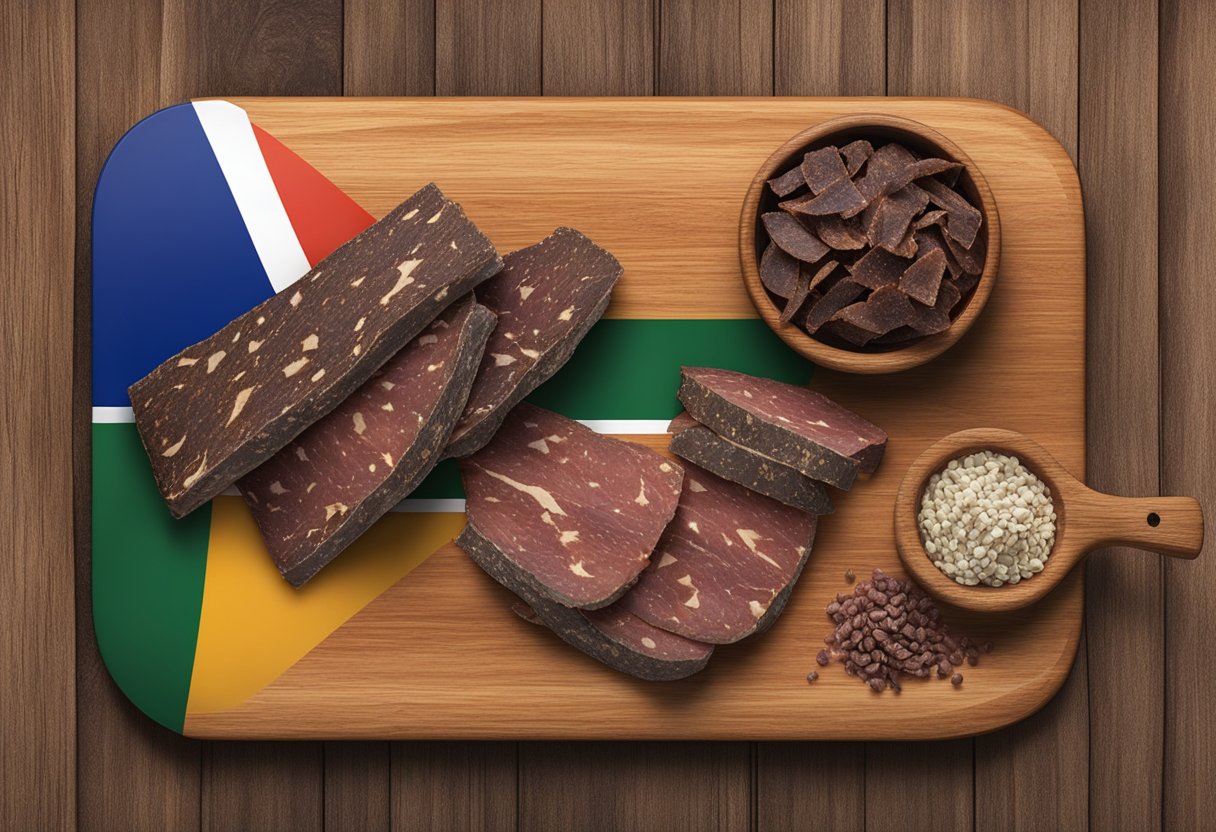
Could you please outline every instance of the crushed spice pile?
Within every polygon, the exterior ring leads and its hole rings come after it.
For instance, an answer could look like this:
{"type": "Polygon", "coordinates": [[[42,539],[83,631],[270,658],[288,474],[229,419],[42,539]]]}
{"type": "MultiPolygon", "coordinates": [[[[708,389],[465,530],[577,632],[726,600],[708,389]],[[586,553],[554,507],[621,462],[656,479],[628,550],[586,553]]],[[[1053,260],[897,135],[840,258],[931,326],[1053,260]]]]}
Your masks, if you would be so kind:
{"type": "MultiPolygon", "coordinates": [[[[901,676],[928,677],[935,672],[939,679],[951,678],[953,686],[960,686],[964,678],[953,669],[965,663],[975,667],[982,649],[965,636],[956,640],[950,632],[933,600],[912,582],[899,580],[876,568],[871,579],[857,583],[849,595],[839,594],[826,610],[835,625],[834,632],[823,639],[827,647],[819,651],[815,661],[823,668],[834,659],[843,663],[846,673],[857,677],[877,693],[889,687],[899,693],[901,676]]],[[[991,642],[983,644],[983,652],[991,651],[991,642]]]]}

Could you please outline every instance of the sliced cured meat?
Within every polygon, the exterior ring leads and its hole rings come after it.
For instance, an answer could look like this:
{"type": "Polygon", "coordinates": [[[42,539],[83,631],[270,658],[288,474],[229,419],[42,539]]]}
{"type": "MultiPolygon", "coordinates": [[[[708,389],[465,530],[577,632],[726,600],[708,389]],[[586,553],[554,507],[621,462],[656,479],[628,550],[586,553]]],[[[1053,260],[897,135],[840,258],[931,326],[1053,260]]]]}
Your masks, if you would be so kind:
{"type": "Polygon", "coordinates": [[[767,181],[768,185],[777,196],[783,198],[793,193],[806,184],[800,167],[795,167],[780,176],[767,181]]]}
{"type": "Polygon", "coordinates": [[[774,243],[770,243],[762,255],[759,267],[759,272],[763,285],[771,292],[780,297],[788,299],[794,294],[799,277],[800,266],[798,262],[783,251],[774,243]]]}
{"type": "Polygon", "coordinates": [[[946,259],[944,251],[937,249],[926,253],[905,269],[899,280],[899,288],[913,300],[930,307],[936,303],[938,291],[946,268],[946,259]]]}
{"type": "Polygon", "coordinates": [[[684,367],[678,397],[691,416],[721,436],[792,467],[812,478],[845,489],[851,486],[858,472],[872,472],[881,460],[888,436],[879,428],[819,393],[805,388],[727,370],[684,367]]]}
{"type": "Polygon", "coordinates": [[[811,306],[805,322],[806,330],[812,334],[825,324],[836,312],[857,300],[866,291],[865,287],[849,278],[838,281],[833,285],[818,299],[811,306]]]}
{"type": "Polygon", "coordinates": [[[499,270],[503,264],[493,245],[433,183],[422,189],[369,228],[331,254],[298,281],[234,320],[215,334],[173,356],[129,388],[136,424],[150,459],[157,486],[174,516],[184,516],[275,454],[304,429],[344,400],[453,302],[499,270]]]}
{"type": "Polygon", "coordinates": [[[713,652],[712,645],[690,640],[653,626],[624,610],[619,603],[597,610],[579,610],[561,605],[537,590],[531,576],[520,569],[516,562],[470,523],[456,540],[457,544],[494,579],[520,597],[527,606],[514,611],[526,620],[545,625],[567,643],[615,670],[649,681],[668,681],[687,677],[704,668],[713,652]]]}
{"type": "Polygon", "coordinates": [[[843,178],[830,185],[818,195],[804,197],[779,203],[780,208],[793,213],[808,216],[819,216],[837,214],[848,217],[864,208],[866,203],[858,189],[849,178],[843,178]]]}
{"type": "Polygon", "coordinates": [[[645,567],[655,544],[676,509],[682,476],[680,467],[646,448],[600,435],[563,416],[523,403],[512,410],[494,440],[476,454],[460,461],[469,522],[527,576],[536,592],[563,605],[590,609],[608,605],[623,593],[645,567]]]}
{"type": "Polygon", "coordinates": [[[495,318],[491,312],[469,298],[455,305],[394,357],[350,397],[238,483],[278,570],[295,587],[303,584],[416,487],[442,457],[443,448],[464,406],[495,318]]]}
{"type": "Polygon", "coordinates": [[[809,152],[805,155],[800,167],[802,175],[813,194],[818,195],[831,185],[845,178],[849,175],[839,152],[836,147],[830,146],[809,152]]]}
{"type": "Polygon", "coordinates": [[[965,248],[949,233],[949,220],[943,239],[946,247],[949,252],[959,264],[963,271],[969,274],[978,275],[983,271],[985,252],[985,246],[979,239],[969,248],[965,248]]]}
{"type": "Polygon", "coordinates": [[[816,515],[832,513],[833,506],[824,486],[794,469],[755,451],[725,439],[699,423],[686,413],[682,413],[668,426],[672,436],[669,447],[673,453],[719,476],[796,508],[816,515]]]}
{"type": "Polygon", "coordinates": [[[873,148],[870,142],[863,140],[856,140],[841,148],[841,153],[844,157],[847,174],[851,177],[855,176],[863,165],[873,154],[873,148]]]}
{"type": "Polygon", "coordinates": [[[850,279],[856,283],[870,289],[876,289],[882,286],[897,283],[909,263],[904,259],[882,248],[873,248],[854,263],[850,270],[850,279]]]}
{"type": "Polygon", "coordinates": [[[678,512],[656,549],[650,566],[618,606],[653,625],[693,640],[716,644],[731,643],[769,628],[778,617],[809,556],[815,535],[817,518],[690,464],[686,471],[678,512]]]}
{"type": "Polygon", "coordinates": [[[894,192],[919,179],[950,171],[954,171],[963,167],[961,163],[935,158],[917,159],[905,166],[898,174],[893,177],[888,186],[890,192],[894,192]]]}
{"type": "Polygon", "coordinates": [[[928,307],[915,303],[911,304],[913,313],[910,328],[914,335],[926,336],[936,334],[949,328],[951,321],[951,313],[961,296],[957,288],[951,282],[943,281],[940,285],[934,306],[928,307]]]}
{"type": "Polygon", "coordinates": [[[761,220],[772,242],[792,257],[805,263],[814,263],[828,253],[829,249],[813,232],[790,214],[781,211],[762,214],[761,220]]]}
{"type": "Polygon", "coordinates": [[[838,250],[857,250],[865,246],[867,242],[867,237],[861,218],[855,218],[846,221],[838,216],[827,216],[814,219],[814,228],[817,236],[833,249],[838,250]]]}
{"type": "Polygon", "coordinates": [[[581,340],[603,314],[623,270],[616,258],[576,230],[561,227],[543,241],[505,256],[503,270],[478,289],[478,299],[498,316],[498,326],[491,335],[464,412],[448,444],[447,456],[467,456],[488,443],[511,408],[559,370],[568,360],[581,340]]]}
{"type": "Polygon", "coordinates": [[[970,249],[974,244],[982,219],[981,213],[954,190],[935,178],[931,177],[922,180],[921,185],[929,194],[932,201],[947,213],[946,235],[954,240],[964,249],[970,249]]]}

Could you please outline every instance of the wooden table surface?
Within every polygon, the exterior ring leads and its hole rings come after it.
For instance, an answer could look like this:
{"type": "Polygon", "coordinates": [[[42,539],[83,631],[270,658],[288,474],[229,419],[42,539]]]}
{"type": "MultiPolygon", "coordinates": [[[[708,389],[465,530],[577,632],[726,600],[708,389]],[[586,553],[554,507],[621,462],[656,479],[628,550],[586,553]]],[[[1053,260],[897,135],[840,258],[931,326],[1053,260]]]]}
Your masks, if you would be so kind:
{"type": "Polygon", "coordinates": [[[1088,465],[1091,485],[1121,493],[1189,493],[1215,506],[1216,352],[1209,245],[1216,218],[1216,150],[1210,129],[1216,122],[1216,4],[1207,0],[740,0],[326,0],[190,3],[183,0],[42,0],[4,4],[0,19],[0,189],[0,378],[9,392],[0,411],[0,704],[0,828],[110,830],[661,829],[1204,829],[1216,824],[1216,718],[1206,706],[1205,667],[1216,653],[1202,587],[1216,569],[1210,552],[1195,562],[1168,563],[1145,553],[1105,553],[1090,559],[1086,631],[1074,672],[1055,701],[1019,726],[974,739],[922,744],[665,743],[204,743],[182,739],[154,725],[125,701],[100,664],[90,621],[88,528],[72,508],[88,504],[88,342],[71,338],[74,318],[87,318],[91,192],[106,153],[126,128],[158,107],[204,95],[701,95],[963,95],[995,99],[1026,111],[1057,136],[1078,163],[1086,198],[1089,269],[1088,465]]]}

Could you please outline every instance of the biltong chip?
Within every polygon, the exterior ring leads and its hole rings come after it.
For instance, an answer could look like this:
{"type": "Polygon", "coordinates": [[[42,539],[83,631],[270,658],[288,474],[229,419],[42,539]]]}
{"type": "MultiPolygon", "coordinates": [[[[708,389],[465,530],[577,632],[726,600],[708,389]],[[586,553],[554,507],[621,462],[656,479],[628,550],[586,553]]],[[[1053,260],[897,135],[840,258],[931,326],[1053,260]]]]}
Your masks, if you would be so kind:
{"type": "Polygon", "coordinates": [[[865,207],[865,201],[858,189],[849,178],[844,178],[827,187],[823,192],[816,196],[787,201],[779,204],[782,209],[807,216],[818,216],[837,214],[847,217],[859,212],[865,207]]]}
{"type": "Polygon", "coordinates": [[[811,307],[807,315],[806,326],[808,333],[813,334],[825,324],[836,312],[857,300],[865,292],[865,287],[848,278],[838,281],[819,298],[811,307]]]}
{"type": "Polygon", "coordinates": [[[871,143],[865,140],[856,140],[841,148],[841,153],[844,157],[848,175],[852,177],[856,175],[862,166],[874,153],[871,143]]]}
{"type": "Polygon", "coordinates": [[[788,196],[806,184],[800,167],[795,167],[778,177],[768,180],[767,184],[778,197],[788,196]]]}
{"type": "Polygon", "coordinates": [[[830,251],[828,246],[809,229],[793,216],[787,213],[778,211],[763,214],[761,220],[773,243],[791,256],[805,263],[815,263],[830,251]]]}
{"type": "Polygon", "coordinates": [[[792,294],[799,275],[799,263],[783,251],[774,243],[770,243],[762,255],[759,267],[759,272],[762,283],[772,293],[783,298],[789,298],[792,294]]]}
{"type": "Polygon", "coordinates": [[[898,283],[898,287],[911,298],[926,306],[933,306],[936,302],[938,293],[946,268],[945,252],[940,249],[934,249],[919,258],[905,270],[898,283]]]}
{"type": "Polygon", "coordinates": [[[873,291],[883,286],[896,283],[908,265],[907,261],[882,248],[873,248],[850,267],[850,277],[856,283],[873,291]]]}
{"type": "Polygon", "coordinates": [[[812,192],[817,195],[821,193],[831,185],[849,176],[848,172],[839,152],[836,147],[830,146],[806,153],[800,167],[802,175],[812,192]]]}

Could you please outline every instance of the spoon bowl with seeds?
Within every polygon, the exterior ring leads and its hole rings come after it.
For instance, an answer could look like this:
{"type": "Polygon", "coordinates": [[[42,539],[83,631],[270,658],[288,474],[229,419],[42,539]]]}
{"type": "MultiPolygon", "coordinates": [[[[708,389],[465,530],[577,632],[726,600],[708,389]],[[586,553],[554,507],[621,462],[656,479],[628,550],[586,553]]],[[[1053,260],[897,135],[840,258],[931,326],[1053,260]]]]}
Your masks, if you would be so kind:
{"type": "Polygon", "coordinates": [[[1025,435],[1007,430],[980,428],[949,434],[922,453],[910,466],[897,493],[894,517],[896,547],[905,569],[928,593],[947,603],[976,612],[1003,612],[1025,607],[1045,597],[1090,551],[1110,546],[1123,546],[1149,550],[1174,558],[1194,559],[1203,546],[1204,525],[1201,507],[1195,499],[1187,497],[1120,497],[1092,490],[1069,473],[1049,452],[1025,435]],[[922,499],[933,475],[943,470],[952,461],[985,450],[1014,456],[1048,488],[1056,517],[1054,541],[1041,571],[1017,582],[998,586],[961,584],[938,567],[926,549],[919,522],[922,499]]]}

